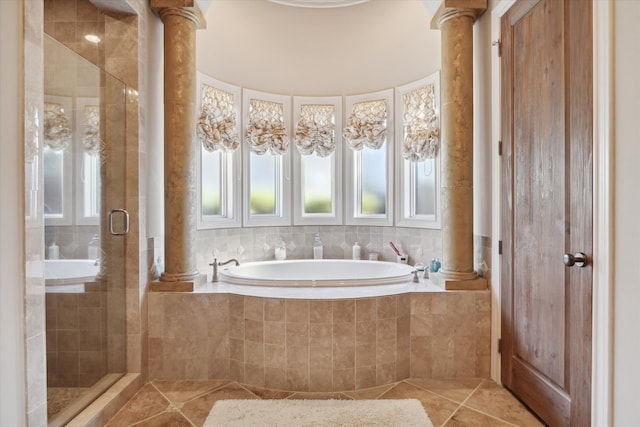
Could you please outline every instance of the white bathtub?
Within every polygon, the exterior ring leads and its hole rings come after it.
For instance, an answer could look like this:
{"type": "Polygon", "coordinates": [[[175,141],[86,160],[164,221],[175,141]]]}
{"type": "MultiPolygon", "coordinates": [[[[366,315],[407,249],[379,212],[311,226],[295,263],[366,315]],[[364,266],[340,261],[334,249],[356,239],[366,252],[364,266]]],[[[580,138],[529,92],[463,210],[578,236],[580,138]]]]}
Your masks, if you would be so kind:
{"type": "Polygon", "coordinates": [[[231,284],[261,286],[296,287],[330,287],[383,285],[404,283],[412,279],[413,267],[403,264],[382,261],[348,260],[295,260],[254,262],[221,268],[219,272],[220,281],[231,284]]]}
{"type": "Polygon", "coordinates": [[[99,271],[99,267],[94,260],[84,259],[64,259],[60,260],[44,260],[44,270],[45,286],[80,285],[94,280],[99,271]]]}

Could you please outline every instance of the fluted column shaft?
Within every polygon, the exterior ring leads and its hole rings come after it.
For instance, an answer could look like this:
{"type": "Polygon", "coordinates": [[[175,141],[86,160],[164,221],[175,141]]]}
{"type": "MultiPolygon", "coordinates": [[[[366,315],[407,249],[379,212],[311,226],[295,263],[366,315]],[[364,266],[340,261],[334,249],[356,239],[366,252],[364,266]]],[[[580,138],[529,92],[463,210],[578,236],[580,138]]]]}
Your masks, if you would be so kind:
{"type": "Polygon", "coordinates": [[[473,24],[477,15],[476,11],[469,9],[453,9],[444,12],[438,19],[438,25],[441,31],[442,68],[441,93],[441,191],[442,213],[442,247],[443,251],[442,268],[438,275],[441,281],[461,281],[478,279],[473,266],[473,82],[473,24]]]}
{"type": "Polygon", "coordinates": [[[196,235],[196,186],[195,127],[196,96],[195,33],[198,26],[198,16],[188,9],[177,7],[159,8],[159,14],[164,24],[164,197],[165,235],[165,269],[159,281],[170,282],[185,282],[194,281],[200,277],[196,267],[195,245],[196,235]]]}

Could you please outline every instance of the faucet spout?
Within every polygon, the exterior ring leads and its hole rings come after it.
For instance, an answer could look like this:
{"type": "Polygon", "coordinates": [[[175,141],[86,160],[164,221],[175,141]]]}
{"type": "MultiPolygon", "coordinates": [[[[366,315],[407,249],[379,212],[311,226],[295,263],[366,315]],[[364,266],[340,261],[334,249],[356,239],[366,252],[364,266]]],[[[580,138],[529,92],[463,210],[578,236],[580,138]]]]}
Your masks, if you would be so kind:
{"type": "Polygon", "coordinates": [[[218,262],[217,259],[214,259],[214,263],[208,264],[213,267],[212,282],[217,282],[219,281],[218,274],[218,267],[226,265],[234,261],[235,265],[235,266],[239,266],[239,261],[233,258],[223,262],[218,262]]]}

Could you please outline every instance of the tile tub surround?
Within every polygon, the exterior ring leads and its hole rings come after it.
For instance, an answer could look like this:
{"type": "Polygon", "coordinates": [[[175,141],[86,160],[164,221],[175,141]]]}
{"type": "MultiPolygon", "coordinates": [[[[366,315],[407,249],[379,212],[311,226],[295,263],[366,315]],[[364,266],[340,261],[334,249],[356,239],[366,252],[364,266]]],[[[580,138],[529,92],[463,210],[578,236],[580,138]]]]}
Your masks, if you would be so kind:
{"type": "Polygon", "coordinates": [[[208,380],[225,378],[252,386],[291,391],[334,391],[357,390],[395,382],[409,378],[488,377],[490,361],[490,291],[440,291],[354,299],[316,300],[271,298],[209,293],[150,293],[149,301],[149,379],[154,380],[208,380]]]}

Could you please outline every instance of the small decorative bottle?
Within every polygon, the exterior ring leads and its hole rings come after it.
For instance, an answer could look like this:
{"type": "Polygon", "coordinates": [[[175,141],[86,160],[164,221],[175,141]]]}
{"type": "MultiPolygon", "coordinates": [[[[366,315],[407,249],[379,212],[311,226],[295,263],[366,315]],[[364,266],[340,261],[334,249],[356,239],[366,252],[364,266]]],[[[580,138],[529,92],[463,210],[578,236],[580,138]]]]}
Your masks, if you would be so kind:
{"type": "Polygon", "coordinates": [[[316,233],[314,237],[313,248],[313,258],[316,259],[322,259],[323,257],[323,246],[322,242],[318,233],[316,233]]]}
{"type": "Polygon", "coordinates": [[[87,249],[88,259],[92,259],[95,260],[99,258],[100,244],[100,240],[98,234],[94,234],[94,235],[90,241],[89,241],[87,249]]]}
{"type": "Polygon", "coordinates": [[[356,240],[352,248],[352,259],[355,260],[360,260],[361,258],[361,247],[356,240]]]}
{"type": "Polygon", "coordinates": [[[285,260],[286,258],[286,246],[285,242],[281,239],[276,243],[275,247],[275,251],[274,253],[276,261],[277,260],[285,260]]]}
{"type": "Polygon", "coordinates": [[[162,259],[159,255],[156,260],[155,267],[156,278],[157,276],[158,280],[164,270],[164,267],[162,261],[162,259]]]}
{"type": "Polygon", "coordinates": [[[52,242],[48,249],[48,259],[59,259],[59,246],[54,242],[52,242]]]}

